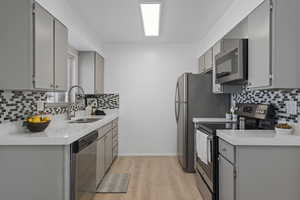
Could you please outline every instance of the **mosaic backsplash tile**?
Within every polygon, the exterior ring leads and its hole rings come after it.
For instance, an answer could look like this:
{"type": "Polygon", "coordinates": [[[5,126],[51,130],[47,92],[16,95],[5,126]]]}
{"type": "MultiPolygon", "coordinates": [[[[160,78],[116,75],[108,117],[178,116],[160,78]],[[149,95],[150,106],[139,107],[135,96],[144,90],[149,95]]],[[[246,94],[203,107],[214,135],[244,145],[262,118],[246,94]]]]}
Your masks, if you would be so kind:
{"type": "Polygon", "coordinates": [[[288,90],[256,90],[244,89],[242,92],[238,93],[232,95],[232,98],[233,102],[238,103],[252,103],[271,104],[275,107],[276,111],[276,120],[298,123],[299,119],[300,111],[300,89],[288,90]],[[291,115],[287,113],[286,108],[286,102],[288,101],[297,101],[298,113],[297,115],[291,115]]]}
{"type": "Polygon", "coordinates": [[[93,108],[104,109],[118,109],[119,107],[119,94],[90,94],[86,95],[86,103],[87,105],[91,105],[93,108]]]}
{"type": "Polygon", "coordinates": [[[10,122],[16,121],[23,120],[27,117],[32,115],[37,114],[37,109],[36,102],[39,101],[46,101],[47,97],[45,92],[33,92],[11,91],[0,91],[0,123],[7,121],[12,121],[10,122]]]}
{"type": "MultiPolygon", "coordinates": [[[[46,102],[49,100],[49,96],[53,96],[53,93],[42,92],[34,91],[4,91],[0,90],[0,123],[7,122],[13,122],[23,120],[32,115],[39,114],[37,110],[37,101],[42,101],[46,102]]],[[[95,107],[102,109],[114,109],[119,108],[119,94],[101,94],[99,95],[87,95],[86,101],[88,98],[90,102],[95,102],[95,107]]],[[[52,114],[50,115],[65,114],[68,108],[68,104],[64,103],[59,104],[53,103],[46,103],[45,106],[44,114],[52,114]]],[[[76,100],[76,103],[72,104],[71,109],[73,111],[85,110],[85,99],[79,96],[76,100]]]]}

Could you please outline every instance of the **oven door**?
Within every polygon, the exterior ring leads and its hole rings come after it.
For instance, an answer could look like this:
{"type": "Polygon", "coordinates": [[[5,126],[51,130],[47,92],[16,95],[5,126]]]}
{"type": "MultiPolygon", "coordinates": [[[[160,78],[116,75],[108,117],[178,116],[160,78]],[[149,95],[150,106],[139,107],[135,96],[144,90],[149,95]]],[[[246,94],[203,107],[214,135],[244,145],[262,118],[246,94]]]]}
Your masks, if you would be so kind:
{"type": "MultiPolygon", "coordinates": [[[[215,159],[214,152],[214,144],[213,137],[212,135],[208,135],[207,140],[207,156],[208,160],[207,164],[202,161],[198,156],[198,154],[196,151],[196,171],[204,180],[206,184],[211,192],[214,192],[214,164],[213,160],[215,159]]],[[[202,132],[206,134],[205,132],[201,131],[202,132]]]]}

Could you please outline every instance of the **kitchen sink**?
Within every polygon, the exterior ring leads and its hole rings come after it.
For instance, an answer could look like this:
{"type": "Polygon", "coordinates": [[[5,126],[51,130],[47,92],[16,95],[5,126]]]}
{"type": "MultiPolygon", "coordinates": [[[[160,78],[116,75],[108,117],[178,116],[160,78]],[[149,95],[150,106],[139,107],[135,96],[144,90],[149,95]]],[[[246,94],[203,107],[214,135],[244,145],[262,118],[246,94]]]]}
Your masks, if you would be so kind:
{"type": "Polygon", "coordinates": [[[103,119],[99,118],[82,118],[80,119],[75,120],[68,122],[71,123],[90,123],[95,122],[103,119]]]}

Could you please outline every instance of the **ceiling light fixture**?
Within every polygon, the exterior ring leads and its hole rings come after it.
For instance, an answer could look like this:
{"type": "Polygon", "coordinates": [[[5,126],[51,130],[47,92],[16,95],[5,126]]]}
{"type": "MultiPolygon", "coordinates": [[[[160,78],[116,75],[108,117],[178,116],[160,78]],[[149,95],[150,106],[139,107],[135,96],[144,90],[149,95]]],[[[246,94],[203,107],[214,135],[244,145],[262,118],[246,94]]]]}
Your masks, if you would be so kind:
{"type": "Polygon", "coordinates": [[[142,17],[144,30],[145,36],[159,36],[160,20],[161,4],[159,3],[141,3],[140,6],[142,17]]]}

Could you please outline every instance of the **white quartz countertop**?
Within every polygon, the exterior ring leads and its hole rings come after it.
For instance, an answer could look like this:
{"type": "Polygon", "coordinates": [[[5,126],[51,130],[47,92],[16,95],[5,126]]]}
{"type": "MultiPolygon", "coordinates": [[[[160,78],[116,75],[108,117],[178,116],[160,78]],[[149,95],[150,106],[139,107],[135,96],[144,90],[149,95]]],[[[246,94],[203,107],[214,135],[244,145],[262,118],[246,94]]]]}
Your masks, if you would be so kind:
{"type": "MultiPolygon", "coordinates": [[[[106,116],[93,116],[93,118],[103,118],[100,120],[95,122],[82,124],[76,123],[68,123],[69,121],[64,120],[60,120],[52,121],[49,126],[44,132],[38,133],[32,133],[28,131],[25,127],[17,126],[12,123],[0,125],[0,145],[62,145],[68,145],[91,132],[100,128],[106,124],[117,118],[119,115],[118,111],[111,111],[113,112],[108,112],[106,116]]],[[[91,118],[91,116],[87,116],[85,117],[91,118]]]]}
{"type": "Polygon", "coordinates": [[[298,135],[282,135],[278,134],[274,131],[268,130],[217,130],[217,136],[220,138],[233,145],[240,146],[300,146],[300,136],[298,135]]]}
{"type": "Polygon", "coordinates": [[[202,123],[206,122],[211,123],[216,123],[221,122],[219,123],[226,122],[233,122],[232,120],[228,120],[225,118],[193,118],[193,123],[202,123]]]}

